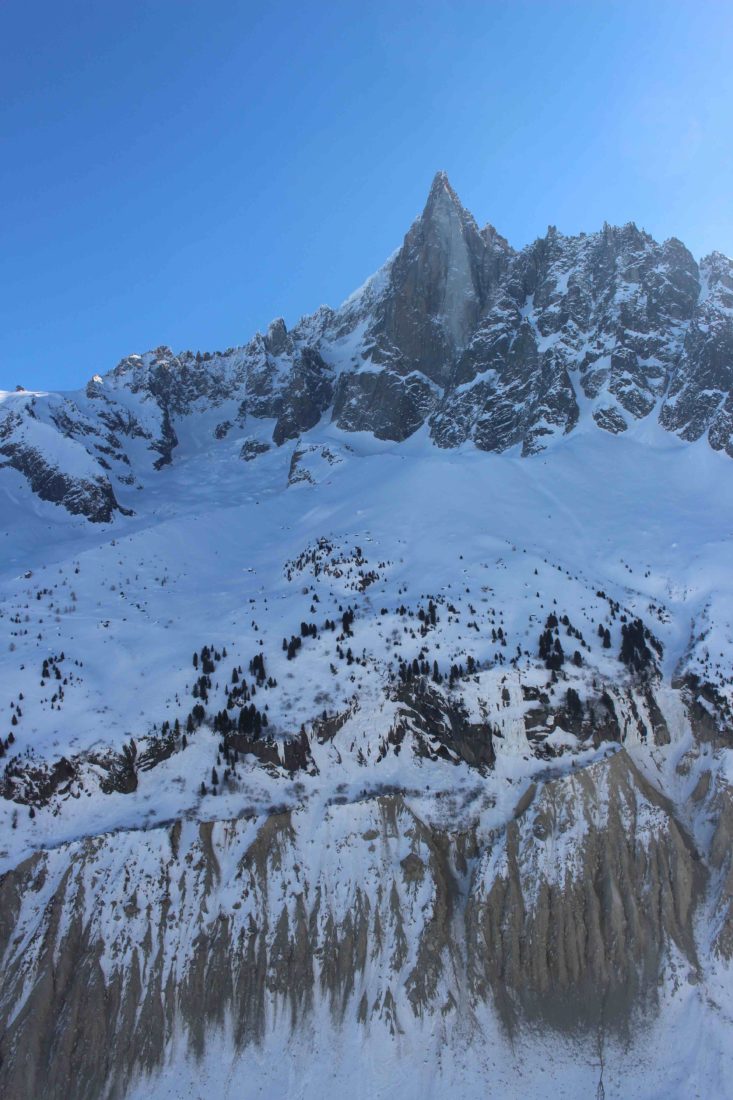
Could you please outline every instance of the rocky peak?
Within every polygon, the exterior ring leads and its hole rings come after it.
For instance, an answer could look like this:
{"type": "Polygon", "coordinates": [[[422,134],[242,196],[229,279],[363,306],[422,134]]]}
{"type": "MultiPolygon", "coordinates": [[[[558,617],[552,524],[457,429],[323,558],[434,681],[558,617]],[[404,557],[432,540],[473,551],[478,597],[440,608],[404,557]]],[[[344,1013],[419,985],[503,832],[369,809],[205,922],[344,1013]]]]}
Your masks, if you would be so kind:
{"type": "Polygon", "coordinates": [[[514,254],[514,251],[506,238],[501,235],[492,224],[488,223],[480,230],[481,236],[490,252],[492,254],[508,256],[514,254]]]}
{"type": "Polygon", "coordinates": [[[716,251],[701,260],[700,269],[707,296],[716,298],[720,305],[727,309],[733,310],[733,261],[720,252],[716,251]]]}
{"type": "Polygon", "coordinates": [[[436,223],[447,212],[449,216],[455,216],[463,223],[478,231],[475,220],[462,204],[444,171],[438,171],[433,180],[420,221],[424,223],[436,223]]]}
{"type": "Polygon", "coordinates": [[[423,213],[410,228],[391,268],[390,287],[376,331],[381,340],[381,358],[391,360],[403,374],[416,369],[441,386],[447,383],[456,353],[466,344],[481,313],[491,283],[498,277],[497,257],[506,256],[507,244],[493,231],[480,232],[474,218],[465,210],[444,173],[440,171],[434,178],[423,213]]]}
{"type": "Polygon", "coordinates": [[[286,326],[283,318],[277,318],[270,323],[265,339],[265,344],[269,352],[273,355],[277,356],[289,350],[289,340],[286,326]]]}

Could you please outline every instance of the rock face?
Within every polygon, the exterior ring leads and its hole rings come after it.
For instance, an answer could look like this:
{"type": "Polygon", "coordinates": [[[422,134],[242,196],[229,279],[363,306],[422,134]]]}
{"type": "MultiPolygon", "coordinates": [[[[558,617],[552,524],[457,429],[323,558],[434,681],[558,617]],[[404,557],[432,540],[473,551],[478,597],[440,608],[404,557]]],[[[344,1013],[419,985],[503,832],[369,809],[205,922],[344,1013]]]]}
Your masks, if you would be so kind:
{"type": "Polygon", "coordinates": [[[194,1052],[202,1053],[212,1028],[230,1019],[235,1043],[241,1047],[260,1041],[275,1003],[294,1027],[322,1003],[336,1022],[382,1023],[395,1034],[426,1013],[442,1013],[449,1029],[468,1010],[489,1002],[510,1033],[522,1016],[561,1030],[628,1027],[631,1010],[654,1004],[662,969],[674,951],[695,971],[694,913],[705,880],[690,840],[661,798],[651,790],[622,750],[604,763],[533,790],[505,829],[488,835],[475,821],[454,832],[426,823],[403,796],[382,796],[329,807],[316,825],[307,811],[207,824],[177,822],[168,828],[98,837],[35,855],[3,879],[0,889],[0,949],[4,960],[0,1076],[7,1100],[32,1096],[93,1098],[122,1096],[135,1071],[159,1066],[175,1036],[182,1032],[194,1052]]]}
{"type": "Polygon", "coordinates": [[[389,271],[389,284],[377,317],[370,328],[370,334],[377,344],[372,360],[395,364],[402,374],[418,370],[438,386],[445,387],[450,381],[451,366],[457,353],[465,346],[479,319],[486,303],[505,270],[511,251],[508,244],[490,228],[481,234],[473,218],[462,206],[444,173],[437,173],[424,212],[411,228],[389,271]]]}
{"type": "MultiPolygon", "coordinates": [[[[511,1021],[525,1017],[559,1029],[627,1027],[636,1007],[655,1003],[665,952],[674,946],[688,962],[694,975],[698,963],[691,920],[706,877],[691,841],[657,793],[645,782],[622,752],[610,764],[547,785],[517,820],[508,826],[500,874],[479,886],[469,905],[469,964],[477,989],[492,991],[511,1021]],[[565,855],[568,844],[574,848],[573,871],[568,876],[565,855]]],[[[481,860],[494,868],[490,853],[481,860]]]]}
{"type": "Polygon", "coordinates": [[[661,423],[666,429],[677,432],[684,440],[695,441],[706,433],[711,446],[733,457],[733,268],[730,260],[718,253],[714,253],[702,262],[700,270],[701,286],[700,303],[686,332],[681,354],[675,365],[668,394],[661,412],[661,423]]]}
{"type": "Polygon", "coordinates": [[[58,437],[54,428],[37,420],[32,406],[21,400],[9,402],[11,408],[0,422],[0,468],[9,467],[21,474],[27,481],[30,490],[42,500],[62,506],[73,515],[82,515],[92,522],[110,523],[116,513],[125,512],[117,502],[113,488],[104,470],[105,461],[99,456],[96,463],[84,447],[70,436],[58,437]]]}
{"type": "Polygon", "coordinates": [[[664,393],[672,366],[680,353],[682,334],[696,307],[699,280],[694,260],[679,242],[671,241],[660,247],[632,224],[619,229],[606,226],[600,234],[565,239],[554,230],[514,258],[498,301],[488,311],[456,365],[454,394],[448,394],[436,420],[436,436],[446,446],[471,437],[485,450],[502,450],[521,442],[524,454],[543,448],[547,437],[571,431],[580,417],[575,388],[591,404],[592,414],[599,427],[615,432],[625,430],[631,420],[649,415],[664,393]]]}
{"type": "Polygon", "coordinates": [[[306,347],[300,352],[295,361],[282,397],[282,402],[272,439],[278,446],[315,426],[323,413],[331,404],[333,397],[332,373],[317,351],[306,347]]]}
{"type": "MultiPolygon", "coordinates": [[[[660,245],[633,224],[567,238],[551,226],[547,235],[517,253],[490,225],[481,230],[460,202],[444,173],[437,173],[424,209],[389,262],[337,311],[324,307],[288,331],[281,318],[243,347],[212,353],[174,353],[167,347],[125,359],[112,371],[66,399],[32,397],[33,415],[65,439],[74,439],[85,452],[92,471],[82,489],[40,473],[40,463],[55,467],[42,450],[35,459],[6,443],[4,459],[27,477],[33,493],[106,523],[116,512],[115,491],[135,487],[151,467],[158,471],[186,452],[178,438],[197,436],[200,419],[217,410],[236,431],[255,419],[273,420],[272,439],[279,446],[313,428],[324,417],[346,432],[368,431],[380,439],[401,442],[426,424],[436,445],[453,448],[469,440],[482,450],[500,452],[517,446],[524,456],[541,450],[588,418],[606,433],[621,434],[639,419],[652,418],[687,442],[706,436],[712,447],[733,455],[733,262],[717,252],[697,264],[682,243],[672,238],[660,245]]],[[[18,404],[5,401],[5,415],[18,404]]]]}
{"type": "Polygon", "coordinates": [[[401,442],[415,432],[423,423],[435,404],[436,393],[426,377],[418,373],[403,376],[395,370],[382,369],[343,374],[339,380],[334,407],[334,420],[338,427],[347,431],[370,431],[379,439],[401,442]]]}

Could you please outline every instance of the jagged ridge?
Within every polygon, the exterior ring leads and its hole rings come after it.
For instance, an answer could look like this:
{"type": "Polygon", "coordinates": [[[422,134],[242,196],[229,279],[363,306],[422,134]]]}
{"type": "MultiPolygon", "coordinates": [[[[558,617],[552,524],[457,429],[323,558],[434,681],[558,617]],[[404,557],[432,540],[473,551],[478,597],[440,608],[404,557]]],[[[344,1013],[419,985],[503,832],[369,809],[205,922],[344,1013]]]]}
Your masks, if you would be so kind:
{"type": "Polygon", "coordinates": [[[518,447],[524,455],[540,450],[590,417],[603,431],[622,433],[637,419],[654,416],[664,428],[691,442],[706,435],[711,446],[733,456],[733,263],[717,252],[699,264],[675,238],[660,245],[633,224],[565,238],[552,226],[545,237],[517,253],[490,225],[480,230],[442,173],[437,173],[424,209],[389,262],[337,311],[324,307],[288,332],[282,319],[242,347],[212,354],[172,353],[168,347],[124,360],[110,373],[91,381],[84,392],[61,397],[6,395],[0,454],[29,479],[31,490],[96,520],[108,521],[118,508],[115,493],[136,485],[147,470],[170,463],[202,414],[222,411],[211,437],[222,441],[230,430],[264,419],[273,421],[272,441],[279,446],[314,427],[325,416],[345,432],[367,431],[384,440],[403,441],[425,424],[437,445],[451,448],[469,440],[488,452],[518,447]],[[44,461],[55,476],[39,478],[34,462],[13,442],[13,432],[30,418],[51,426],[66,442],[44,461]],[[66,470],[80,460],[93,467],[92,482],[66,470]]]}

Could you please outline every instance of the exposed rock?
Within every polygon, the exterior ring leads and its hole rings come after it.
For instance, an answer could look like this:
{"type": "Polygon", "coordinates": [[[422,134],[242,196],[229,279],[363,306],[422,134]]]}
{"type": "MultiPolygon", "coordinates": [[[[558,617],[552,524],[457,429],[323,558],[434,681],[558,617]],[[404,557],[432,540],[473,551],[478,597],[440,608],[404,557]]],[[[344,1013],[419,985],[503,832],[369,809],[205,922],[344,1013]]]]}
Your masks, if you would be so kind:
{"type": "Polygon", "coordinates": [[[435,389],[426,378],[416,372],[403,376],[392,370],[367,370],[341,376],[337,385],[334,403],[333,418],[338,427],[348,431],[370,431],[379,439],[401,441],[412,435],[423,423],[437,402],[435,389]]]}
{"type": "Polygon", "coordinates": [[[613,434],[619,434],[627,430],[628,426],[627,422],[617,408],[611,407],[609,408],[597,408],[593,414],[593,418],[599,427],[613,434]]]}
{"type": "Polygon", "coordinates": [[[277,773],[280,769],[292,776],[299,771],[305,771],[312,775],[318,773],[313,759],[308,738],[303,730],[297,735],[277,739],[270,737],[253,737],[235,732],[227,735],[227,743],[241,754],[252,756],[262,764],[267,765],[277,773]]]}
{"type": "Polygon", "coordinates": [[[469,971],[477,995],[486,997],[491,989],[509,1027],[528,1017],[560,1029],[627,1028],[635,1011],[655,1004],[662,958],[672,944],[688,959],[694,977],[697,962],[692,920],[706,877],[691,841],[661,799],[636,770],[625,753],[619,752],[607,763],[546,785],[524,814],[507,825],[504,856],[498,876],[490,873],[495,865],[487,852],[479,863],[467,907],[469,971]],[[574,849],[573,869],[569,876],[565,856],[569,844],[574,849]]]}
{"type": "Polygon", "coordinates": [[[283,392],[279,416],[273,432],[273,440],[278,446],[315,426],[323,413],[331,404],[333,396],[333,384],[330,370],[317,351],[305,347],[295,360],[286,386],[283,392]]]}
{"type": "Polygon", "coordinates": [[[659,419],[665,428],[676,432],[685,440],[694,441],[707,432],[710,444],[717,450],[724,450],[733,458],[733,262],[719,253],[714,253],[701,263],[702,292],[700,304],[685,335],[681,356],[675,368],[659,419]]]}
{"type": "Polygon", "coordinates": [[[337,448],[329,447],[323,444],[314,444],[306,445],[302,444],[297,445],[292,455],[288,475],[288,485],[304,484],[317,484],[329,469],[340,464],[344,460],[337,448]]]}
{"type": "Polygon", "coordinates": [[[118,503],[111,485],[100,466],[76,443],[68,440],[67,446],[51,450],[52,442],[47,426],[35,423],[35,419],[30,412],[24,417],[20,412],[12,411],[0,422],[0,467],[10,466],[26,478],[32,492],[45,501],[61,505],[72,514],[84,516],[92,522],[110,522],[116,513],[125,511],[118,503]],[[81,465],[77,456],[77,450],[83,457],[81,465]]]}
{"type": "Polygon", "coordinates": [[[0,886],[0,949],[3,959],[0,1083],[7,1100],[43,1095],[46,1099],[120,1097],[136,1066],[153,1070],[181,1030],[195,1053],[202,1051],[211,1028],[230,1017],[235,1044],[243,1046],[261,1038],[273,1003],[284,1005],[293,1027],[320,1001],[330,1006],[335,1021],[389,1012],[392,1022],[452,1005],[489,1003],[510,1031],[539,1018],[549,1028],[593,1031],[598,1024],[623,1029],[634,1013],[653,1003],[660,970],[673,949],[687,959],[692,981],[697,965],[692,919],[704,878],[693,848],[668,806],[648,787],[621,750],[606,763],[545,785],[504,831],[488,839],[474,826],[447,834],[419,819],[398,796],[329,807],[314,836],[309,814],[276,813],[259,822],[190,823],[86,840],[35,855],[4,877],[0,886]],[[578,857],[567,863],[562,852],[571,843],[578,857]],[[311,841],[324,857],[310,862],[311,841]]]}
{"type": "Polygon", "coordinates": [[[417,369],[438,385],[447,385],[454,356],[466,343],[480,316],[484,303],[503,271],[511,251],[507,243],[491,227],[481,234],[473,218],[463,207],[444,173],[439,172],[434,179],[423,214],[411,227],[400,250],[391,266],[389,291],[385,295],[381,314],[371,331],[392,358],[397,355],[404,371],[417,369]]]}
{"type": "Polygon", "coordinates": [[[240,458],[245,461],[252,461],[262,454],[267,453],[270,449],[270,445],[266,442],[254,439],[247,439],[242,445],[240,452],[240,458]]]}
{"type": "Polygon", "coordinates": [[[456,763],[462,761],[484,772],[494,764],[495,757],[491,726],[485,722],[477,723],[469,720],[464,707],[457,701],[448,699],[440,692],[423,683],[417,687],[402,687],[396,694],[401,705],[400,717],[389,738],[400,744],[408,728],[415,738],[415,749],[419,754],[435,760],[439,755],[456,763]]]}

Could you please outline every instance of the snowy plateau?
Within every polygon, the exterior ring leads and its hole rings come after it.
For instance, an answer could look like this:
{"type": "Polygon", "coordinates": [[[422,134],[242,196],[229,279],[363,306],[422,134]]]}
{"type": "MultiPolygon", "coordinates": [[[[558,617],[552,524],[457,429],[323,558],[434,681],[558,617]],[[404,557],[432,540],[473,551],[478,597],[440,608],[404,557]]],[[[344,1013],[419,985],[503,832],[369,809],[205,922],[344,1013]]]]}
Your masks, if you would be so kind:
{"type": "Polygon", "coordinates": [[[243,346],[206,354],[158,349],[129,357],[76,392],[0,394],[0,1094],[8,1100],[360,1098],[733,1098],[733,262],[717,252],[698,263],[677,239],[659,244],[633,224],[567,238],[556,230],[518,252],[490,226],[480,229],[439,172],[421,213],[388,263],[337,310],[324,307],[289,330],[281,319],[243,346]]]}

